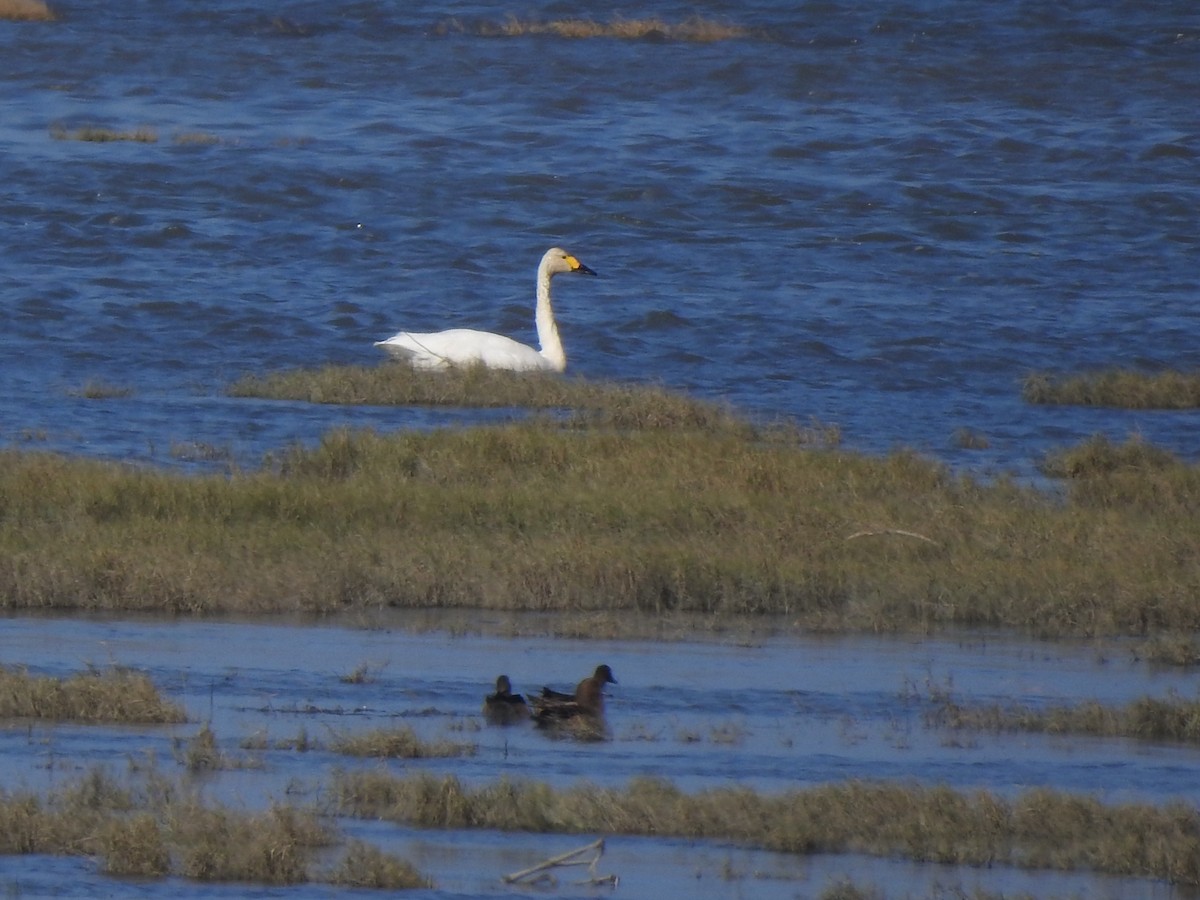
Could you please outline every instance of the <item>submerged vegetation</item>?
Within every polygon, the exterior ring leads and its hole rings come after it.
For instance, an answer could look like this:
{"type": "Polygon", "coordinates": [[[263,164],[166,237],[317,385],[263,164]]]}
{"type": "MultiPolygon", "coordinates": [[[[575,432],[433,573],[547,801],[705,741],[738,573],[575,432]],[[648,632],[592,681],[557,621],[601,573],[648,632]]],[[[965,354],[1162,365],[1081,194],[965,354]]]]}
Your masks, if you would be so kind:
{"type": "Polygon", "coordinates": [[[439,22],[433,33],[440,35],[464,33],[488,37],[514,37],[541,35],[570,39],[599,38],[634,40],[695,42],[707,43],[748,37],[751,31],[741,26],[694,16],[679,22],[669,22],[656,17],[627,19],[618,17],[605,22],[579,18],[560,19],[546,21],[524,20],[512,16],[500,22],[487,20],[464,22],[458,19],[451,19],[439,22]]]}
{"type": "Polygon", "coordinates": [[[374,771],[342,773],[335,782],[336,803],[344,813],[428,828],[484,828],[538,832],[649,835],[733,841],[768,850],[800,854],[856,852],[944,863],[1092,871],[1163,878],[1179,884],[1200,886],[1200,813],[1191,805],[1175,804],[1161,808],[1140,804],[1107,805],[1092,799],[1045,789],[1031,790],[1010,799],[985,791],[961,792],[945,787],[849,782],[767,796],[745,788],[723,788],[687,795],[666,780],[639,778],[623,788],[605,788],[587,784],[561,789],[537,782],[505,780],[469,788],[454,777],[425,774],[401,777],[374,771]]]}
{"type": "Polygon", "coordinates": [[[1002,479],[983,485],[906,450],[880,458],[839,451],[819,432],[754,425],[726,409],[660,390],[471,371],[431,378],[389,364],[375,369],[334,369],[241,382],[235,392],[350,402],[447,403],[482,397],[563,411],[516,424],[388,435],[368,431],[332,430],[315,447],[286,447],[256,471],[187,475],[37,453],[6,451],[0,471],[0,603],[11,609],[135,610],[209,614],[338,611],[393,608],[563,612],[558,628],[581,616],[594,633],[638,613],[714,628],[765,616],[776,625],[821,629],[928,630],[948,626],[1011,627],[1039,635],[1151,635],[1200,631],[1200,470],[1163,454],[1144,466],[1119,461],[1148,456],[1137,441],[1120,448],[1093,442],[1059,468],[1070,477],[1061,498],[1002,479]]]}
{"type": "Polygon", "coordinates": [[[121,131],[109,128],[92,126],[85,126],[70,130],[60,126],[53,126],[50,133],[55,140],[74,141],[97,143],[120,142],[155,143],[159,140],[157,133],[147,128],[138,128],[131,131],[121,131]]]}
{"type": "Polygon", "coordinates": [[[1152,374],[1120,369],[1109,369],[1075,376],[1056,377],[1043,373],[1031,374],[1024,382],[1022,393],[1026,402],[1040,404],[1095,406],[1128,409],[1200,409],[1200,372],[1166,371],[1152,374]]]}
{"type": "Polygon", "coordinates": [[[26,669],[0,667],[0,719],[25,718],[96,723],[153,724],[172,724],[186,721],[185,710],[163,697],[148,677],[143,674],[120,668],[93,670],[63,678],[31,675],[26,669]]]}

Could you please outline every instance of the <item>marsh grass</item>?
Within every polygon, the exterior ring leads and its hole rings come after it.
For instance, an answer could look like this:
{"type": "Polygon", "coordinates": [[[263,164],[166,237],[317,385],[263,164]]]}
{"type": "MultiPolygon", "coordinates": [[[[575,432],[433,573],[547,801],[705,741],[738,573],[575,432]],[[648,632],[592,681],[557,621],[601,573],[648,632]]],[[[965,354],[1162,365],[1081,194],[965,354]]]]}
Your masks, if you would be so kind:
{"type": "Polygon", "coordinates": [[[87,399],[118,399],[130,397],[134,394],[133,389],[125,386],[114,385],[104,382],[88,381],[81,388],[71,391],[69,395],[87,399]]]}
{"type": "Polygon", "coordinates": [[[1188,667],[1200,664],[1200,645],[1193,634],[1161,633],[1153,636],[1139,645],[1137,651],[1138,656],[1153,664],[1169,666],[1188,667]]]}
{"type": "Polygon", "coordinates": [[[57,17],[53,11],[41,0],[0,0],[0,20],[19,21],[54,21],[57,17]]]}
{"type": "Polygon", "coordinates": [[[294,738],[283,738],[271,739],[263,732],[259,732],[238,742],[241,749],[260,751],[272,750],[298,752],[302,753],[322,749],[322,744],[310,736],[305,728],[301,727],[294,738]]]}
{"type": "Polygon", "coordinates": [[[359,841],[350,841],[341,861],[325,880],[330,884],[342,887],[388,890],[402,890],[433,887],[432,881],[417,870],[409,861],[384,852],[372,845],[359,841]]]}
{"type": "Polygon", "coordinates": [[[189,740],[175,739],[175,753],[178,760],[190,773],[197,774],[221,770],[252,769],[262,767],[261,761],[251,757],[230,755],[221,750],[215,734],[207,723],[189,740]]]}
{"type": "Polygon", "coordinates": [[[907,451],[879,458],[810,447],[804,436],[720,420],[705,427],[616,428],[545,421],[418,433],[330,432],[314,447],[288,447],[256,471],[194,476],[14,449],[0,454],[0,604],[11,609],[133,610],[173,613],[330,613],[390,608],[558,613],[588,634],[604,633],[607,621],[644,613],[661,631],[670,620],[712,630],[758,616],[815,629],[928,630],[948,625],[1020,628],[1040,636],[1181,633],[1200,631],[1200,474],[1169,457],[1152,466],[1073,465],[1065,500],[1007,482],[979,484],[907,451]]]}
{"type": "Polygon", "coordinates": [[[952,439],[953,445],[959,449],[966,450],[982,450],[990,448],[990,440],[987,435],[969,428],[959,428],[954,432],[952,439]]]}
{"type": "Polygon", "coordinates": [[[504,780],[469,788],[453,777],[424,774],[400,778],[376,771],[340,773],[333,788],[337,806],[344,814],[385,819],[424,828],[485,828],[512,831],[669,836],[729,841],[772,851],[801,854],[855,852],[961,865],[1007,865],[1165,878],[1182,885],[1200,885],[1200,813],[1191,805],[1175,804],[1162,808],[1138,804],[1106,805],[1095,799],[1049,790],[1032,790],[1010,799],[985,791],[961,792],[945,787],[849,782],[767,796],[746,788],[722,788],[689,795],[663,780],[640,778],[619,789],[584,784],[562,789],[536,782],[504,780]]]}
{"type": "Polygon", "coordinates": [[[155,143],[159,140],[157,133],[150,128],[138,128],[131,131],[122,131],[105,127],[87,126],[71,129],[56,125],[52,127],[50,133],[52,138],[56,140],[98,143],[121,142],[148,143],[155,143]]]}
{"type": "Polygon", "coordinates": [[[470,34],[489,37],[549,36],[570,39],[603,38],[625,40],[696,42],[706,43],[750,37],[750,29],[730,23],[694,16],[679,22],[669,22],[656,17],[628,19],[617,17],[603,23],[592,19],[573,18],[542,21],[516,18],[511,16],[502,21],[482,21],[466,22],[456,19],[449,19],[439,23],[434,30],[435,35],[470,34]]]}
{"type": "Polygon", "coordinates": [[[1083,481],[1090,479],[1095,483],[1112,484],[1114,477],[1130,475],[1137,476],[1139,485],[1145,480],[1142,476],[1148,476],[1165,472],[1186,479],[1197,471],[1180,465],[1176,457],[1168,451],[1147,443],[1135,434],[1122,444],[1115,444],[1105,435],[1096,435],[1081,444],[1049,453],[1042,462],[1041,468],[1044,473],[1053,477],[1083,481]]]}
{"type": "Polygon", "coordinates": [[[23,668],[0,667],[0,718],[26,718],[94,723],[148,724],[172,724],[186,721],[186,714],[182,707],[164,698],[147,675],[122,668],[93,669],[64,678],[32,675],[23,668]]]}
{"type": "Polygon", "coordinates": [[[1157,373],[1146,373],[1121,369],[1108,369],[1079,375],[1058,377],[1042,373],[1029,374],[1023,385],[1022,396],[1027,403],[1042,404],[1094,406],[1127,409],[1190,409],[1200,407],[1200,372],[1165,371],[1157,373]]]}
{"type": "MultiPolygon", "coordinates": [[[[423,372],[403,364],[387,363],[376,366],[330,366],[244,376],[227,389],[231,396],[330,404],[524,409],[572,412],[574,417],[563,420],[565,425],[644,430],[658,428],[728,431],[750,436],[754,430],[748,421],[727,406],[701,401],[659,387],[592,381],[539,373],[513,373],[477,367],[458,368],[440,372],[423,372]]],[[[820,446],[834,446],[841,435],[834,429],[817,426],[804,434],[820,446]]]]}
{"type": "Polygon", "coordinates": [[[140,787],[120,784],[104,770],[94,769],[78,781],[43,798],[31,792],[0,792],[0,854],[51,854],[84,855],[96,858],[101,871],[112,876],[145,879],[173,875],[201,881],[237,881],[271,885],[288,885],[317,881],[343,886],[395,889],[432,885],[410,863],[356,840],[344,842],[341,862],[327,870],[320,861],[327,850],[343,843],[341,835],[314,809],[276,805],[264,811],[244,811],[207,803],[154,773],[140,787]]]}
{"type": "Polygon", "coordinates": [[[353,684],[357,685],[370,684],[376,682],[380,673],[386,664],[372,663],[362,663],[348,673],[339,677],[339,681],[345,684],[353,684]]]}
{"type": "Polygon", "coordinates": [[[215,134],[204,132],[184,132],[173,135],[173,142],[178,145],[189,146],[209,146],[222,143],[222,139],[215,134]]]}
{"type": "Polygon", "coordinates": [[[1019,731],[1055,734],[1078,734],[1103,737],[1118,737],[1152,741],[1167,741],[1200,744],[1200,702],[1172,696],[1166,699],[1141,697],[1124,706],[1109,706],[1096,701],[1040,708],[1018,705],[965,706],[948,699],[943,700],[928,715],[927,720],[937,727],[999,731],[1019,731]]]}
{"type": "Polygon", "coordinates": [[[351,756],[381,758],[416,759],[473,756],[477,751],[477,745],[444,740],[440,741],[427,741],[416,735],[411,728],[401,727],[392,729],[380,729],[359,734],[338,736],[331,743],[331,748],[334,752],[351,756]]]}
{"type": "Polygon", "coordinates": [[[182,461],[205,462],[221,462],[232,463],[234,456],[233,448],[228,443],[219,445],[198,441],[172,441],[169,451],[171,458],[182,461]]]}

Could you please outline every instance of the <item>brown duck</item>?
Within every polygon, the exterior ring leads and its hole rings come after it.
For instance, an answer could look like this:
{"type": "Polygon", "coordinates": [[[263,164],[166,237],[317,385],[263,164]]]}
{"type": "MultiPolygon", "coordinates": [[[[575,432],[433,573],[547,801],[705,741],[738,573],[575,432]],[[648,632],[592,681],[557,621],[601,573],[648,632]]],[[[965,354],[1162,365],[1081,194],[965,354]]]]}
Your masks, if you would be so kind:
{"type": "Polygon", "coordinates": [[[592,675],[580,681],[573,694],[556,691],[544,686],[541,696],[532,697],[533,719],[540,725],[558,723],[580,717],[601,718],[604,712],[604,685],[617,683],[608,665],[599,665],[592,675]]]}
{"type": "Polygon", "coordinates": [[[513,693],[509,676],[501,674],[497,679],[495,693],[486,695],[483,705],[483,715],[490,724],[507,725],[529,720],[530,712],[523,695],[513,693]]]}

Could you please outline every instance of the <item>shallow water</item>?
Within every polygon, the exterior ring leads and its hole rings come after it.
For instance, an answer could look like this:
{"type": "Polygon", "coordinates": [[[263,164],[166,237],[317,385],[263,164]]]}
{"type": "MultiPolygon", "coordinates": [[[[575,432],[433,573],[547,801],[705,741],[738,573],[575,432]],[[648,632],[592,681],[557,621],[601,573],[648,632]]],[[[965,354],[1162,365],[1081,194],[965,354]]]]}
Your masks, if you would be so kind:
{"type": "MultiPolygon", "coordinates": [[[[6,788],[49,789],[104,764],[117,773],[152,756],[165,771],[183,773],[175,751],[207,721],[227,754],[256,764],[204,777],[202,790],[215,801],[251,806],[316,799],[335,769],[384,766],[391,771],[452,773],[472,784],[507,776],[570,785],[582,780],[620,786],[639,774],[666,777],[690,792],[735,783],[771,792],[851,779],[896,779],[1013,794],[1039,785],[1099,796],[1110,802],[1192,800],[1200,793],[1196,748],[1122,740],[942,731],[927,724],[931,690],[950,690],[959,702],[1047,704],[1092,699],[1118,704],[1143,695],[1194,694],[1190,676],[1150,669],[1118,645],[1031,644],[1001,639],[784,638],[745,643],[578,642],[337,626],[16,617],[4,621],[0,658],[42,674],[67,675],[89,666],[128,665],[146,671],[168,696],[186,705],[187,725],[136,729],[18,722],[0,729],[0,758],[6,788]],[[530,727],[484,728],[479,705],[499,672],[510,673],[518,690],[535,691],[544,683],[566,688],[600,661],[610,663],[619,683],[609,688],[609,740],[594,744],[552,739],[530,727]],[[241,749],[246,739],[288,740],[301,735],[326,746],[332,736],[407,725],[424,738],[461,741],[476,746],[476,755],[447,760],[357,761],[320,748],[305,752],[241,749]],[[342,680],[362,666],[370,673],[365,684],[342,680]]],[[[1028,880],[1091,896],[1168,896],[1159,883],[1070,876],[963,870],[842,857],[808,859],[691,843],[617,837],[610,842],[599,872],[618,874],[633,896],[656,885],[702,882],[700,896],[730,896],[731,884],[753,896],[796,896],[849,873],[861,884],[977,883],[1013,891],[1028,880]]],[[[589,837],[442,833],[347,821],[345,829],[410,856],[433,876],[444,896],[510,895],[497,878],[588,841],[589,837]]],[[[83,861],[59,864],[64,885],[82,878],[84,895],[108,884],[83,861]]],[[[19,885],[37,861],[4,860],[0,878],[19,885]]],[[[165,895],[179,885],[143,885],[148,895],[165,895]]]]}
{"type": "Polygon", "coordinates": [[[973,470],[1028,472],[1043,450],[1102,431],[1121,439],[1135,431],[1194,458],[1200,414],[1040,409],[1019,401],[1020,379],[1031,370],[1075,371],[1096,366],[1197,367],[1200,133],[1187,98],[1200,95],[1200,20],[1190,2],[1073,4],[873,2],[642,3],[636,14],[676,23],[693,14],[751,29],[748,38],[710,43],[481,37],[477,22],[612,16],[611,9],[539,1],[513,8],[480,3],[448,10],[440,4],[164,2],[99,6],[62,0],[57,23],[0,23],[3,265],[0,269],[0,441],[189,466],[197,442],[246,462],[342,423],[388,428],[462,422],[462,413],[335,408],[222,399],[222,388],[240,374],[296,365],[376,362],[373,342],[401,328],[482,327],[532,341],[532,270],[547,245],[565,244],[603,276],[558,282],[557,305],[573,373],[660,382],[775,416],[841,424],[847,445],[872,451],[911,445],[973,470]],[[52,137],[86,125],[155,132],[157,143],[93,143],[52,137]],[[76,396],[90,382],[130,389],[131,396],[93,401],[76,396]],[[987,450],[961,450],[953,437],[963,427],[987,437],[987,450]]]}

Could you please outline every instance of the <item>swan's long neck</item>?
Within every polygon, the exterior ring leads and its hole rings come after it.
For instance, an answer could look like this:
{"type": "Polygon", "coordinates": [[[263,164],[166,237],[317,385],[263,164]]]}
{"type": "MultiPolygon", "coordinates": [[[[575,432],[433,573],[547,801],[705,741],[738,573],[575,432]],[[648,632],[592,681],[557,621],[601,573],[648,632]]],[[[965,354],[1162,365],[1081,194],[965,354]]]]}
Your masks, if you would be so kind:
{"type": "Polygon", "coordinates": [[[541,354],[555,371],[564,371],[566,366],[566,357],[552,309],[550,290],[551,274],[544,263],[538,268],[537,297],[535,320],[541,354]]]}

